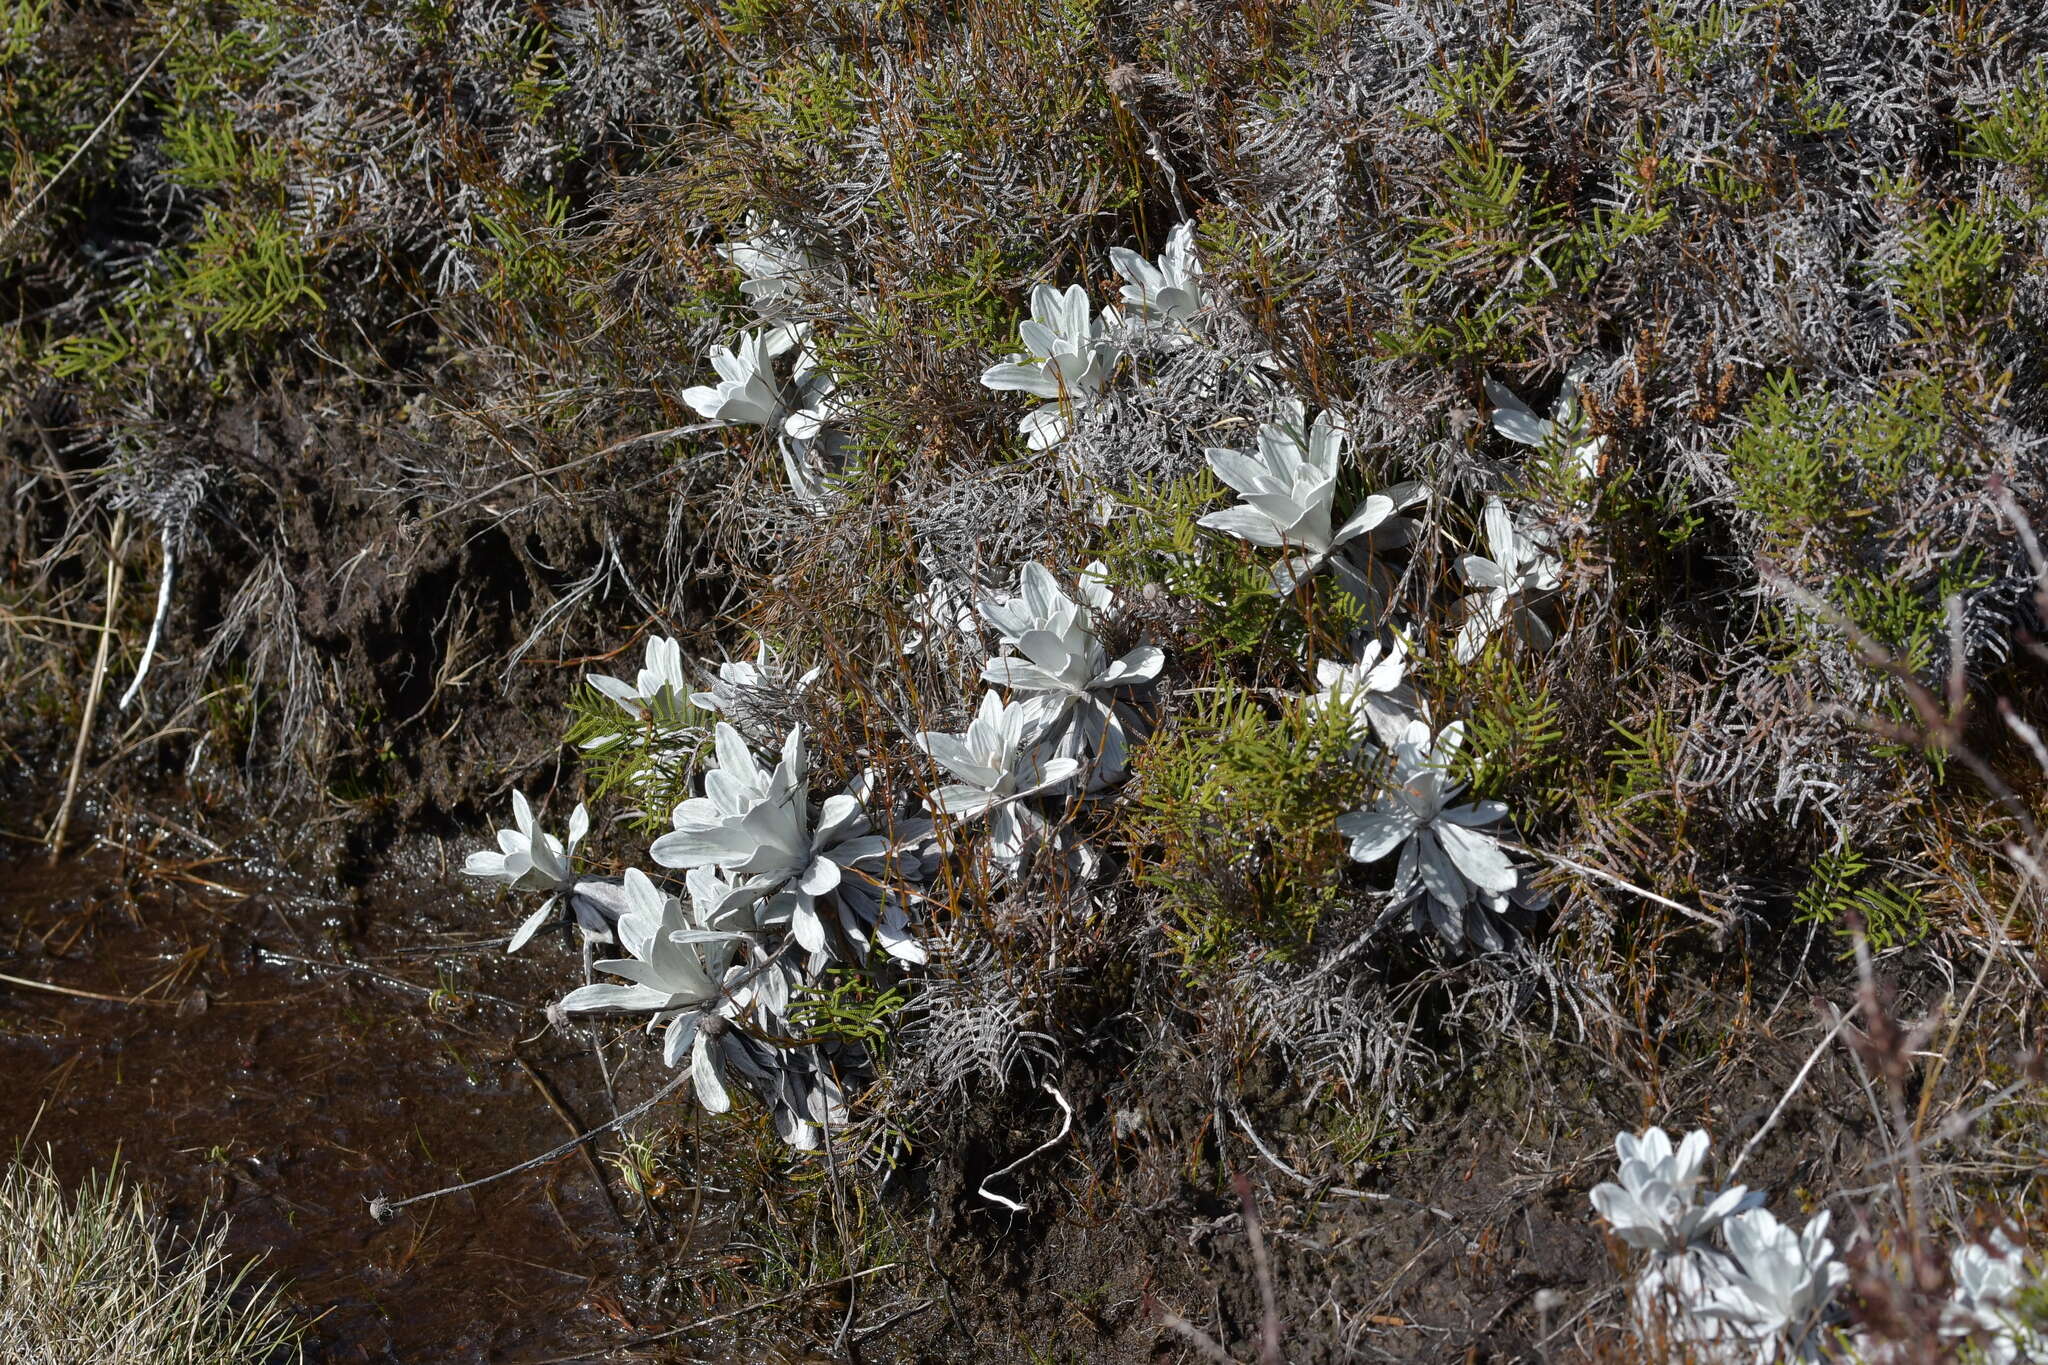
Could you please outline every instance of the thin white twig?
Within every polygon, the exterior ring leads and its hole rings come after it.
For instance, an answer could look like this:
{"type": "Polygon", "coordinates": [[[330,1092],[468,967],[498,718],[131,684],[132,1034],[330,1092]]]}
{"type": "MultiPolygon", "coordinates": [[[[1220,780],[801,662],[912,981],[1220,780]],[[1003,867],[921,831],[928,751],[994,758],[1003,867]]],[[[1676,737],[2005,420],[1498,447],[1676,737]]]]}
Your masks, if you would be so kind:
{"type": "Polygon", "coordinates": [[[131,83],[108,112],[51,177],[43,182],[29,200],[0,231],[0,246],[5,244],[49,192],[107,129],[168,53],[175,39],[175,34],[156,54],[131,83]]]}
{"type": "Polygon", "coordinates": [[[1675,910],[1697,922],[1719,929],[1724,927],[1721,922],[1699,910],[1644,888],[1603,870],[1554,853],[1502,840],[1501,844],[1504,848],[1548,861],[1559,866],[1602,881],[1635,894],[1654,903],[1675,910]]]}
{"type": "Polygon", "coordinates": [[[643,1103],[533,1158],[473,1180],[396,1200],[380,1195],[369,1201],[369,1216],[378,1223],[386,1222],[398,1209],[411,1204],[469,1190],[550,1162],[576,1149],[593,1138],[647,1112],[691,1079],[692,1072],[685,1070],[680,1072],[643,1103]]]}
{"type": "Polygon", "coordinates": [[[135,676],[129,687],[118,702],[119,709],[126,710],[139,693],[153,661],[170,609],[172,586],[175,567],[175,554],[170,536],[166,534],[163,539],[164,562],[160,582],[155,614],[135,676]]]}
{"type": "Polygon", "coordinates": [[[1833,1026],[1811,1052],[1774,1108],[1729,1166],[1728,1177],[1731,1181],[1755,1148],[1774,1126],[1791,1100],[1802,1086],[1818,1061],[1860,1007],[1860,1002],[1848,1011],[1839,1015],[1833,1026]]]}
{"type": "Polygon", "coordinates": [[[1034,1149],[1001,1169],[986,1176],[978,1186],[977,1194],[1013,1212],[1025,1212],[1025,1205],[991,1191],[988,1187],[989,1182],[1013,1173],[1062,1141],[1071,1130],[1073,1117],[1071,1106],[1060,1091],[1049,1082],[1042,1082],[1042,1088],[1054,1098],[1063,1111],[1063,1122],[1058,1132],[1034,1149]]]}

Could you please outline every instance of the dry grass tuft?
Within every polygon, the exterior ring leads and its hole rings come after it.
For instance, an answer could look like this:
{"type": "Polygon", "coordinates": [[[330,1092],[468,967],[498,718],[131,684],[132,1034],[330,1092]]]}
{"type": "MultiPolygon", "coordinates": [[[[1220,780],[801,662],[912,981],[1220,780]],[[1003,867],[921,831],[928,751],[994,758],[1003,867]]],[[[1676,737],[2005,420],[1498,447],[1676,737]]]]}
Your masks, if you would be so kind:
{"type": "Polygon", "coordinates": [[[298,1360],[297,1329],[270,1283],[251,1281],[249,1268],[230,1269],[220,1226],[181,1248],[162,1216],[151,1212],[140,1191],[124,1182],[116,1168],[89,1178],[70,1195],[46,1162],[17,1156],[0,1182],[0,1359],[0,1365],[272,1365],[298,1360]]]}

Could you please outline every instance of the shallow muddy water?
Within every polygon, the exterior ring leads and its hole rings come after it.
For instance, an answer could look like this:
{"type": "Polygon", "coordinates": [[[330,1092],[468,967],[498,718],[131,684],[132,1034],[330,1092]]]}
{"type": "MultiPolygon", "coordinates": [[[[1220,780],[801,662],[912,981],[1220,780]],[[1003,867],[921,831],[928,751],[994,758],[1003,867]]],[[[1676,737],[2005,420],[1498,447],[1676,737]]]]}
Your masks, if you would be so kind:
{"type": "Polygon", "coordinates": [[[506,962],[496,950],[459,951],[479,930],[446,913],[326,899],[232,861],[183,862],[102,848],[49,869],[41,858],[0,863],[0,974],[86,996],[0,981],[0,1142],[49,1149],[67,1181],[119,1158],[174,1220],[228,1216],[231,1250],[281,1278],[310,1318],[309,1362],[538,1362],[596,1352],[652,1327],[626,1307],[654,1266],[688,1259],[681,1233],[627,1230],[640,1209],[611,1170],[605,1190],[579,1151],[540,1169],[408,1208],[380,1227],[367,1205],[477,1178],[548,1150],[612,1114],[602,1075],[588,1045],[547,1029],[538,1005],[564,984],[541,967],[506,962]],[[294,959],[362,964],[370,970],[313,967],[294,959]]]}

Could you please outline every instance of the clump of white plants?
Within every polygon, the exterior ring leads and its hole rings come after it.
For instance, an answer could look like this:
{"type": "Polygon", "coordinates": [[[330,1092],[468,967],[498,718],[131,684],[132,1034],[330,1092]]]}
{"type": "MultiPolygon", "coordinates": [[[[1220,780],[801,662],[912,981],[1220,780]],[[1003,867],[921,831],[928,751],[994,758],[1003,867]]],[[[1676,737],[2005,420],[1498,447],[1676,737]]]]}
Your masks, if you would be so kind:
{"type": "Polygon", "coordinates": [[[907,659],[926,652],[944,652],[950,647],[979,652],[981,620],[976,604],[977,591],[973,584],[963,579],[936,573],[926,585],[914,594],[906,607],[910,625],[899,641],[899,649],[907,659]]]}
{"type": "Polygon", "coordinates": [[[820,666],[801,671],[789,664],[765,639],[759,639],[753,659],[733,659],[720,663],[706,678],[702,689],[690,693],[690,703],[701,711],[724,719],[755,743],[767,745],[780,737],[782,715],[798,702],[823,673],[820,666]]]}
{"type": "Polygon", "coordinates": [[[1615,1145],[1621,1164],[1616,1181],[1597,1185],[1590,1197],[1596,1211],[1609,1222],[1616,1236],[1634,1248],[1669,1254],[1682,1254],[1733,1214],[1756,1206],[1762,1199],[1739,1184],[1720,1191],[1703,1203],[1698,1199],[1711,1139],[1703,1129],[1688,1134],[1676,1148],[1662,1128],[1654,1126],[1640,1135],[1618,1134],[1615,1145]]]}
{"type": "Polygon", "coordinates": [[[943,820],[957,823],[980,819],[988,822],[988,850],[997,869],[1012,874],[1021,868],[1030,850],[1047,833],[1044,819],[1025,803],[1026,798],[1062,786],[1080,772],[1080,761],[1072,756],[1049,754],[1028,743],[1036,724],[1034,705],[1023,701],[1004,701],[996,691],[985,692],[979,709],[965,734],[921,731],[914,741],[953,781],[936,789],[926,801],[927,808],[943,820]]]}
{"type": "Polygon", "coordinates": [[[798,234],[788,227],[753,217],[747,225],[752,235],[720,246],[717,252],[745,276],[739,287],[741,294],[765,317],[778,317],[800,302],[806,285],[839,283],[842,274],[831,262],[820,260],[809,251],[798,234]]]}
{"type": "MultiPolygon", "coordinates": [[[[729,1108],[735,1085],[754,1094],[794,1146],[813,1148],[845,1117],[843,1077],[793,1019],[831,970],[906,970],[926,961],[919,908],[944,858],[983,858],[997,885],[1025,874],[1038,850],[1052,847],[1091,877],[1101,861],[1065,829],[1079,802],[1116,800],[1166,654],[1142,642],[1112,659],[1103,635],[1123,610],[1099,562],[1068,579],[1033,561],[1017,567],[1014,591],[935,571],[907,610],[906,658],[933,651],[986,685],[963,730],[923,729],[898,736],[926,778],[919,813],[882,799],[879,772],[862,770],[844,789],[819,798],[802,700],[818,677],[761,640],[754,655],[695,673],[677,640],[655,636],[635,678],[592,676],[589,683],[616,707],[621,732],[586,744],[633,743],[662,768],[635,791],[672,790],[693,772],[696,792],[674,805],[642,868],[603,878],[575,871],[589,813],[578,806],[565,843],[540,829],[523,795],[496,851],[472,855],[466,871],[548,899],[519,923],[514,948],[556,923],[582,931],[586,982],[559,1002],[562,1014],[639,1016],[662,1037],[662,1060],[688,1072],[706,1108],[729,1108]],[[621,955],[591,963],[595,943],[616,944],[621,955]]],[[[1508,952],[1520,942],[1508,913],[1543,905],[1503,841],[1509,813],[1499,801],[1468,797],[1450,771],[1466,736],[1460,720],[1438,726],[1408,680],[1427,630],[1385,622],[1396,577],[1389,562],[1433,526],[1407,514],[1430,497],[1417,480],[1366,492],[1338,517],[1349,433],[1338,413],[1284,397],[1250,452],[1211,447],[1206,464],[1240,501],[1200,517],[1202,527],[1279,553],[1269,580],[1283,597],[1325,571],[1377,621],[1344,658],[1315,658],[1310,709],[1339,708],[1349,717],[1350,760],[1382,774],[1380,791],[1336,823],[1359,863],[1396,859],[1388,905],[1456,951],[1508,952]]],[[[757,221],[724,249],[758,322],[709,356],[720,382],[685,390],[684,401],[712,424],[772,431],[796,502],[822,511],[834,498],[849,400],[811,347],[805,297],[848,281],[787,228],[757,221]]],[[[1195,345],[1194,325],[1219,302],[1206,287],[1190,224],[1177,226],[1157,259],[1114,249],[1122,302],[1097,310],[1085,286],[1036,286],[1018,333],[1023,350],[984,371],[983,385],[1043,400],[1018,425],[1033,451],[1057,445],[1075,413],[1104,398],[1134,328],[1195,345]]],[[[1784,1239],[1753,1219],[1713,1264],[1691,1261],[1702,1237],[1748,1206],[1740,1189],[1695,1203],[1703,1134],[1675,1150],[1655,1131],[1626,1149],[1623,1181],[1597,1196],[1622,1237],[1653,1252],[1671,1284],[1712,1286],[1719,1329],[1739,1335],[1767,1318],[1787,1332],[1815,1291],[1773,1270],[1784,1239]]],[[[1540,646],[1550,634],[1534,607],[1559,585],[1560,560],[1532,515],[1489,497],[1482,514],[1489,555],[1467,554],[1459,567],[1473,589],[1454,652],[1465,661],[1504,626],[1540,646]]],[[[1569,386],[1548,420],[1491,383],[1495,428],[1512,441],[1562,450],[1591,474],[1602,453],[1569,386]]]]}
{"type": "Polygon", "coordinates": [[[689,722],[688,702],[692,685],[685,671],[681,646],[675,639],[652,635],[646,644],[645,663],[632,682],[604,674],[587,674],[587,681],[597,690],[618,704],[633,720],[662,726],[689,722]]]}
{"type": "Polygon", "coordinates": [[[802,726],[791,728],[774,768],[761,766],[740,733],[721,721],[716,728],[717,765],[704,776],[705,795],[682,802],[673,811],[674,832],[655,839],[649,854],[661,866],[678,869],[714,867],[733,880],[720,908],[751,907],[758,926],[785,928],[808,955],[814,972],[834,960],[858,960],[871,945],[905,961],[922,962],[925,952],[907,932],[904,906],[882,880],[882,865],[909,850],[931,830],[928,822],[910,819],[881,832],[863,803],[870,785],[866,778],[811,809],[808,793],[810,764],[802,726]]]}
{"type": "Polygon", "coordinates": [[[1836,1320],[1832,1297],[1849,1275],[1827,1233],[1831,1215],[1822,1211],[1796,1232],[1761,1206],[1763,1197],[1738,1184],[1706,1195],[1703,1178],[1710,1138],[1696,1130],[1675,1147],[1662,1128],[1653,1127],[1638,1136],[1622,1132],[1615,1141],[1621,1163],[1617,1181],[1596,1186],[1591,1202],[1619,1239],[1651,1254],[1637,1277],[1632,1307],[1646,1335],[1688,1348],[1693,1359],[1707,1363],[1819,1360],[1836,1320]]]}
{"type": "Polygon", "coordinates": [[[713,347],[708,357],[720,380],[716,385],[690,387],[681,394],[685,404],[716,426],[759,426],[773,433],[794,502],[814,511],[824,511],[834,500],[837,479],[847,474],[846,405],[835,374],[818,359],[810,323],[801,316],[807,287],[844,284],[843,272],[811,255],[795,232],[781,225],[750,220],[753,236],[720,247],[721,254],[745,275],[739,289],[765,325],[743,331],[731,347],[713,347]],[[787,381],[776,373],[782,357],[794,355],[787,381]]]}
{"type": "Polygon", "coordinates": [[[775,372],[778,360],[798,344],[797,332],[782,326],[743,331],[732,346],[713,347],[709,359],[720,380],[716,385],[684,389],[683,400],[699,414],[716,424],[774,426],[793,409],[792,394],[775,372]]]}
{"type": "Polygon", "coordinates": [[[1389,641],[1369,639],[1354,662],[1319,660],[1316,665],[1317,691],[1307,699],[1312,711],[1340,707],[1348,714],[1352,738],[1392,746],[1406,738],[1410,725],[1421,716],[1420,702],[1406,678],[1411,656],[1406,642],[1396,635],[1389,641]]]}
{"type": "Polygon", "coordinates": [[[982,598],[980,613],[1001,639],[1004,652],[984,665],[981,678],[1025,700],[1031,741],[1047,746],[1050,757],[1069,759],[1094,787],[1120,780],[1126,767],[1127,724],[1118,701],[1118,695],[1157,679],[1165,659],[1161,649],[1143,644],[1111,662],[1096,633],[1096,615],[1113,613],[1117,602],[1103,580],[1103,565],[1091,564],[1078,580],[1078,601],[1066,595],[1048,568],[1035,562],[1022,567],[1017,594],[982,598]]]}
{"type": "Polygon", "coordinates": [[[738,730],[721,719],[714,728],[715,763],[702,775],[703,793],[674,807],[671,832],[656,838],[647,853],[659,867],[686,872],[687,902],[634,867],[586,912],[582,892],[594,883],[576,877],[570,860],[589,823],[580,806],[567,845],[538,829],[524,797],[515,796],[516,828],[501,832],[501,852],[472,854],[467,871],[523,889],[556,893],[514,935],[515,949],[547,925],[565,894],[586,937],[622,946],[627,956],[597,962],[595,969],[629,984],[591,982],[569,993],[557,1005],[564,1015],[638,1014],[664,1033],[663,1058],[670,1067],[687,1064],[700,1102],[717,1113],[730,1107],[729,1083],[735,1076],[766,1104],[779,1130],[797,1146],[813,1148],[844,1110],[838,1082],[820,1067],[813,1049],[777,1047],[763,1039],[788,1037],[791,998],[816,984],[834,962],[863,962],[874,952],[910,964],[924,961],[924,949],[908,929],[906,901],[929,867],[919,848],[933,832],[929,821],[873,812],[871,778],[813,804],[810,798],[811,763],[802,725],[790,729],[774,762],[764,764],[738,730]]]}

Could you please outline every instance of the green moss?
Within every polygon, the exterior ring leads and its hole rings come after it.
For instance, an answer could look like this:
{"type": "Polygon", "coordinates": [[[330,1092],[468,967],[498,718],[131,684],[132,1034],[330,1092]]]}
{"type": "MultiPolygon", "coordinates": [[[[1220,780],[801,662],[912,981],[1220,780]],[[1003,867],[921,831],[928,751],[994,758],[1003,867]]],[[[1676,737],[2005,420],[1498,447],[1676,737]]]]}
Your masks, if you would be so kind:
{"type": "MultiPolygon", "coordinates": [[[[1887,383],[1865,398],[1845,398],[1820,388],[1804,389],[1788,374],[1775,377],[1743,410],[1747,426],[1729,443],[1728,460],[1736,507],[1754,521],[1774,569],[1826,601],[1910,672],[1922,674],[1937,664],[1948,646],[1947,601],[1987,583],[1981,551],[1925,543],[1925,524],[1914,503],[1927,489],[1984,476],[1966,452],[1974,448],[1951,404],[1964,401],[1932,374],[1887,383]]],[[[1805,668],[1816,651],[1841,648],[1838,625],[1796,605],[1780,604],[1763,626],[1781,671],[1805,668]]],[[[1894,685],[1885,691],[1878,709],[1901,722],[1912,717],[1904,695],[1894,685]]]]}
{"type": "Polygon", "coordinates": [[[1985,110],[1962,120],[1963,155],[2002,162],[2021,171],[2036,192],[2048,185],[2048,61],[2036,60],[1985,110]]]}
{"type": "Polygon", "coordinates": [[[799,1036],[833,1039],[861,1044],[879,1065],[886,1060],[886,1049],[894,1029],[894,1020],[908,1000],[902,984],[884,984],[858,970],[830,968],[819,983],[791,1006],[791,1022],[799,1036]]]}
{"type": "Polygon", "coordinates": [[[1316,576],[1285,599],[1275,595],[1269,569],[1278,555],[1198,526],[1200,517],[1225,503],[1226,489],[1206,470],[1165,484],[1139,483],[1123,499],[1130,513],[1119,518],[1103,555],[1113,581],[1135,590],[1157,583],[1171,599],[1185,603],[1189,615],[1180,622],[1184,646],[1196,659],[1218,665],[1250,663],[1255,670],[1272,659],[1334,657],[1347,634],[1369,623],[1364,606],[1339,588],[1327,573],[1316,576]]]}
{"type": "Polygon", "coordinates": [[[1769,5],[1747,6],[1732,0],[1715,0],[1705,5],[1686,4],[1681,0],[1661,0],[1646,10],[1648,40],[1655,57],[1683,80],[1693,81],[1708,73],[1715,64],[1741,55],[1743,35],[1751,14],[1769,5]]]}
{"type": "Polygon", "coordinates": [[[853,130],[859,120],[865,87],[858,66],[844,53],[798,50],[765,74],[757,94],[745,99],[733,113],[733,127],[737,134],[804,142],[842,137],[853,130]]]}
{"type": "Polygon", "coordinates": [[[1326,44],[1338,39],[1368,7],[1364,0],[1301,0],[1290,8],[1286,16],[1287,54],[1290,59],[1310,64],[1326,44]]]}
{"type": "Polygon", "coordinates": [[[477,220],[488,240],[474,253],[485,268],[479,287],[486,296],[502,302],[536,304],[565,293],[573,266],[559,233],[570,207],[567,197],[550,186],[531,194],[508,188],[496,196],[493,212],[479,214],[477,220]]]}
{"type": "Polygon", "coordinates": [[[1549,681],[1541,676],[1534,663],[1515,651],[1487,650],[1461,671],[1460,690],[1472,698],[1466,722],[1467,741],[1452,764],[1452,775],[1476,791],[1502,798],[1525,821],[1562,809],[1569,802],[1571,776],[1562,744],[1561,714],[1549,681]]]}
{"type": "Polygon", "coordinates": [[[1904,236],[1900,258],[1885,271],[1900,317],[1913,329],[1915,340],[1931,340],[1959,331],[1967,332],[1998,318],[2009,306],[2011,293],[2002,276],[2007,247],[2002,229],[1989,214],[1967,206],[1918,218],[1904,236]]]}
{"type": "MultiPolygon", "coordinates": [[[[0,126],[9,158],[13,197],[35,192],[30,186],[47,185],[66,166],[66,180],[46,193],[40,225],[49,232],[73,218],[73,206],[113,176],[135,149],[124,124],[109,125],[95,140],[87,141],[100,116],[117,103],[130,79],[122,46],[129,32],[125,25],[106,25],[104,41],[86,41],[64,10],[53,11],[49,0],[0,0],[0,126]]],[[[20,250],[19,224],[11,224],[7,247],[20,250]]]]}
{"type": "Polygon", "coordinates": [[[1875,953],[1920,942],[1930,930],[1927,909],[1916,891],[1875,875],[1863,853],[1846,843],[1813,861],[1807,879],[1793,900],[1796,922],[1824,926],[1844,941],[1844,956],[1854,954],[1847,940],[1860,929],[1875,953]]]}
{"type": "Polygon", "coordinates": [[[247,138],[224,116],[187,109],[179,111],[164,125],[163,142],[169,178],[186,187],[205,191],[238,190],[275,190],[286,174],[287,160],[285,150],[273,144],[247,138]]]}
{"type": "Polygon", "coordinates": [[[299,325],[307,315],[325,307],[319,282],[313,272],[313,254],[301,234],[279,214],[269,211],[250,217],[210,207],[198,235],[172,268],[166,300],[174,317],[199,318],[215,335],[259,334],[299,325]]]}
{"type": "Polygon", "coordinates": [[[1449,277],[1462,278],[1511,265],[1526,256],[1535,236],[1554,231],[1558,207],[1540,202],[1543,185],[1541,175],[1531,178],[1525,166],[1489,141],[1458,142],[1428,185],[1436,206],[1433,214],[1411,220],[1416,232],[1407,245],[1408,258],[1427,288],[1449,277]]]}
{"type": "Polygon", "coordinates": [[[1846,398],[1823,388],[1806,389],[1788,371],[1772,378],[1742,411],[1744,426],[1728,444],[1727,460],[1737,510],[1757,522],[1769,551],[1791,567],[1829,547],[1841,549],[1885,536],[1897,521],[1892,505],[1918,477],[1956,478],[1968,472],[1952,432],[1942,380],[1931,375],[1889,382],[1867,398],[1846,398]]]}
{"type": "Polygon", "coordinates": [[[1683,847],[1686,836],[1686,807],[1680,796],[1679,783],[1684,763],[1682,736],[1671,729],[1669,713],[1659,707],[1632,728],[1615,719],[1608,724],[1615,741],[1604,753],[1607,765],[1601,798],[1603,809],[1641,835],[1669,841],[1671,848],[1683,847]]]}
{"type": "Polygon", "coordinates": [[[1346,856],[1334,819],[1362,802],[1371,782],[1351,738],[1352,717],[1344,706],[1312,708],[1295,698],[1270,704],[1257,694],[1225,684],[1207,694],[1145,746],[1135,760],[1138,799],[1130,820],[1135,845],[1150,850],[1139,880],[1162,894],[1171,934],[1188,962],[1199,963],[1231,956],[1252,941],[1285,955],[1305,944],[1319,916],[1336,901],[1346,856]]]}
{"type": "Polygon", "coordinates": [[[1459,130],[1484,137],[1489,126],[1521,116],[1527,110],[1516,98],[1516,82],[1521,68],[1509,45],[1501,44],[1466,57],[1456,55],[1427,70],[1426,87],[1435,102],[1433,106],[1403,108],[1404,117],[1454,139],[1459,130]]]}

